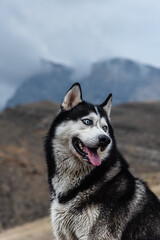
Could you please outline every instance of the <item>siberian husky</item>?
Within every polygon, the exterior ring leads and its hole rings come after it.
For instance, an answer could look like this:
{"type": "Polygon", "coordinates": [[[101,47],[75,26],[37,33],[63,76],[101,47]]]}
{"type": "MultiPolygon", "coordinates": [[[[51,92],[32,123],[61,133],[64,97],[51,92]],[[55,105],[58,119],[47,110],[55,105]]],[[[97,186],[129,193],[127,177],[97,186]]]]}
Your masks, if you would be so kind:
{"type": "Polygon", "coordinates": [[[112,127],[110,121],[110,117],[112,97],[111,93],[101,105],[93,105],[82,100],[82,94],[80,85],[76,83],[69,89],[64,98],[60,111],[53,122],[48,133],[45,144],[46,157],[48,169],[48,175],[51,197],[51,216],[54,233],[56,240],[160,240],[160,202],[157,198],[142,181],[136,178],[130,173],[128,165],[118,150],[116,144],[112,127]]]}

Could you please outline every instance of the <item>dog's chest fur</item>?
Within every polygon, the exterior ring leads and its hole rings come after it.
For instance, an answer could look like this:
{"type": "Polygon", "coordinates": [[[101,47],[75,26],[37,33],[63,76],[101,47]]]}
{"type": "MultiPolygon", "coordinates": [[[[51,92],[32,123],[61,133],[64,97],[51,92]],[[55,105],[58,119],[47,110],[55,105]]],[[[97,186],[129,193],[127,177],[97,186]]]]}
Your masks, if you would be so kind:
{"type": "MultiPolygon", "coordinates": [[[[90,230],[95,223],[99,215],[99,207],[95,206],[89,205],[84,208],[80,210],[78,209],[81,202],[85,200],[87,201],[88,197],[92,190],[91,189],[78,193],[76,197],[66,203],[59,203],[59,196],[64,195],[72,188],[76,187],[91,170],[93,168],[90,166],[79,164],[75,159],[67,158],[65,152],[63,154],[55,151],[55,156],[57,160],[57,166],[56,173],[53,179],[52,178],[52,183],[55,189],[55,193],[56,195],[51,205],[51,212],[52,224],[57,238],[58,239],[84,239],[89,235],[90,230]]],[[[55,144],[54,145],[56,150],[55,144]]]]}
{"type": "Polygon", "coordinates": [[[95,223],[99,215],[99,211],[98,207],[93,206],[89,206],[82,210],[83,211],[78,211],[76,208],[78,200],[79,199],[74,199],[68,204],[59,204],[57,200],[54,201],[51,206],[51,212],[52,222],[54,229],[55,234],[59,234],[59,236],[56,236],[60,238],[60,235],[65,236],[65,239],[71,240],[74,239],[74,240],[79,239],[88,239],[85,237],[90,235],[89,234],[91,228],[95,223]]]}

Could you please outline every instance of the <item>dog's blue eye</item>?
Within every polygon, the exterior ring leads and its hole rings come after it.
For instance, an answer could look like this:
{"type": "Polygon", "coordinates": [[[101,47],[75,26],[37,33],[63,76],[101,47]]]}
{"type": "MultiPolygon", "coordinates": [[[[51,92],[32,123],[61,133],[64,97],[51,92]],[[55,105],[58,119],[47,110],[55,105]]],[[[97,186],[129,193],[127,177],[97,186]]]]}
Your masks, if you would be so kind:
{"type": "Polygon", "coordinates": [[[106,133],[108,128],[107,126],[104,126],[103,129],[106,133]]]}
{"type": "Polygon", "coordinates": [[[86,125],[92,125],[93,123],[93,121],[89,119],[83,119],[82,122],[86,125]]]}

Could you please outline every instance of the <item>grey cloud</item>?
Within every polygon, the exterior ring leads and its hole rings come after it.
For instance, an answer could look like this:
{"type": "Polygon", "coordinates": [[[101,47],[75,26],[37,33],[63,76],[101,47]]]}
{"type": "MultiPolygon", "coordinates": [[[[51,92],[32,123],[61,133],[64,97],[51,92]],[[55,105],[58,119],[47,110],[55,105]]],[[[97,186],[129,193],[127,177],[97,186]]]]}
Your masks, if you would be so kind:
{"type": "MultiPolygon", "coordinates": [[[[77,68],[77,75],[81,76],[82,70],[86,73],[89,68],[90,63],[105,58],[116,56],[126,57],[137,60],[141,62],[153,64],[158,66],[160,61],[160,56],[157,49],[160,49],[160,34],[159,32],[160,18],[159,12],[160,4],[157,0],[148,1],[144,0],[140,1],[116,0],[84,0],[80,1],[70,0],[34,0],[13,0],[1,0],[0,5],[0,53],[1,57],[0,66],[0,86],[10,84],[11,93],[28,76],[41,69],[41,63],[40,59],[46,59],[63,63],[73,65],[77,68]]],[[[3,103],[9,96],[8,92],[3,98],[3,103]]]]}

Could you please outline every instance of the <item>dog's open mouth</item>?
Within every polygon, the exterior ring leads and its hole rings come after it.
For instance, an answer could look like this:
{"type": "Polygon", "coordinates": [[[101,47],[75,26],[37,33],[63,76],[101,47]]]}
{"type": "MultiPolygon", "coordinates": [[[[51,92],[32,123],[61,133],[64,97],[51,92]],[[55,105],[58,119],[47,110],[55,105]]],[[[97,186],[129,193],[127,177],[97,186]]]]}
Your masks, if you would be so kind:
{"type": "Polygon", "coordinates": [[[80,139],[76,137],[75,137],[72,139],[72,143],[74,147],[77,152],[82,158],[84,160],[88,163],[90,163],[94,166],[98,166],[102,163],[101,162],[100,158],[97,152],[98,148],[90,148],[84,145],[80,139]]]}

